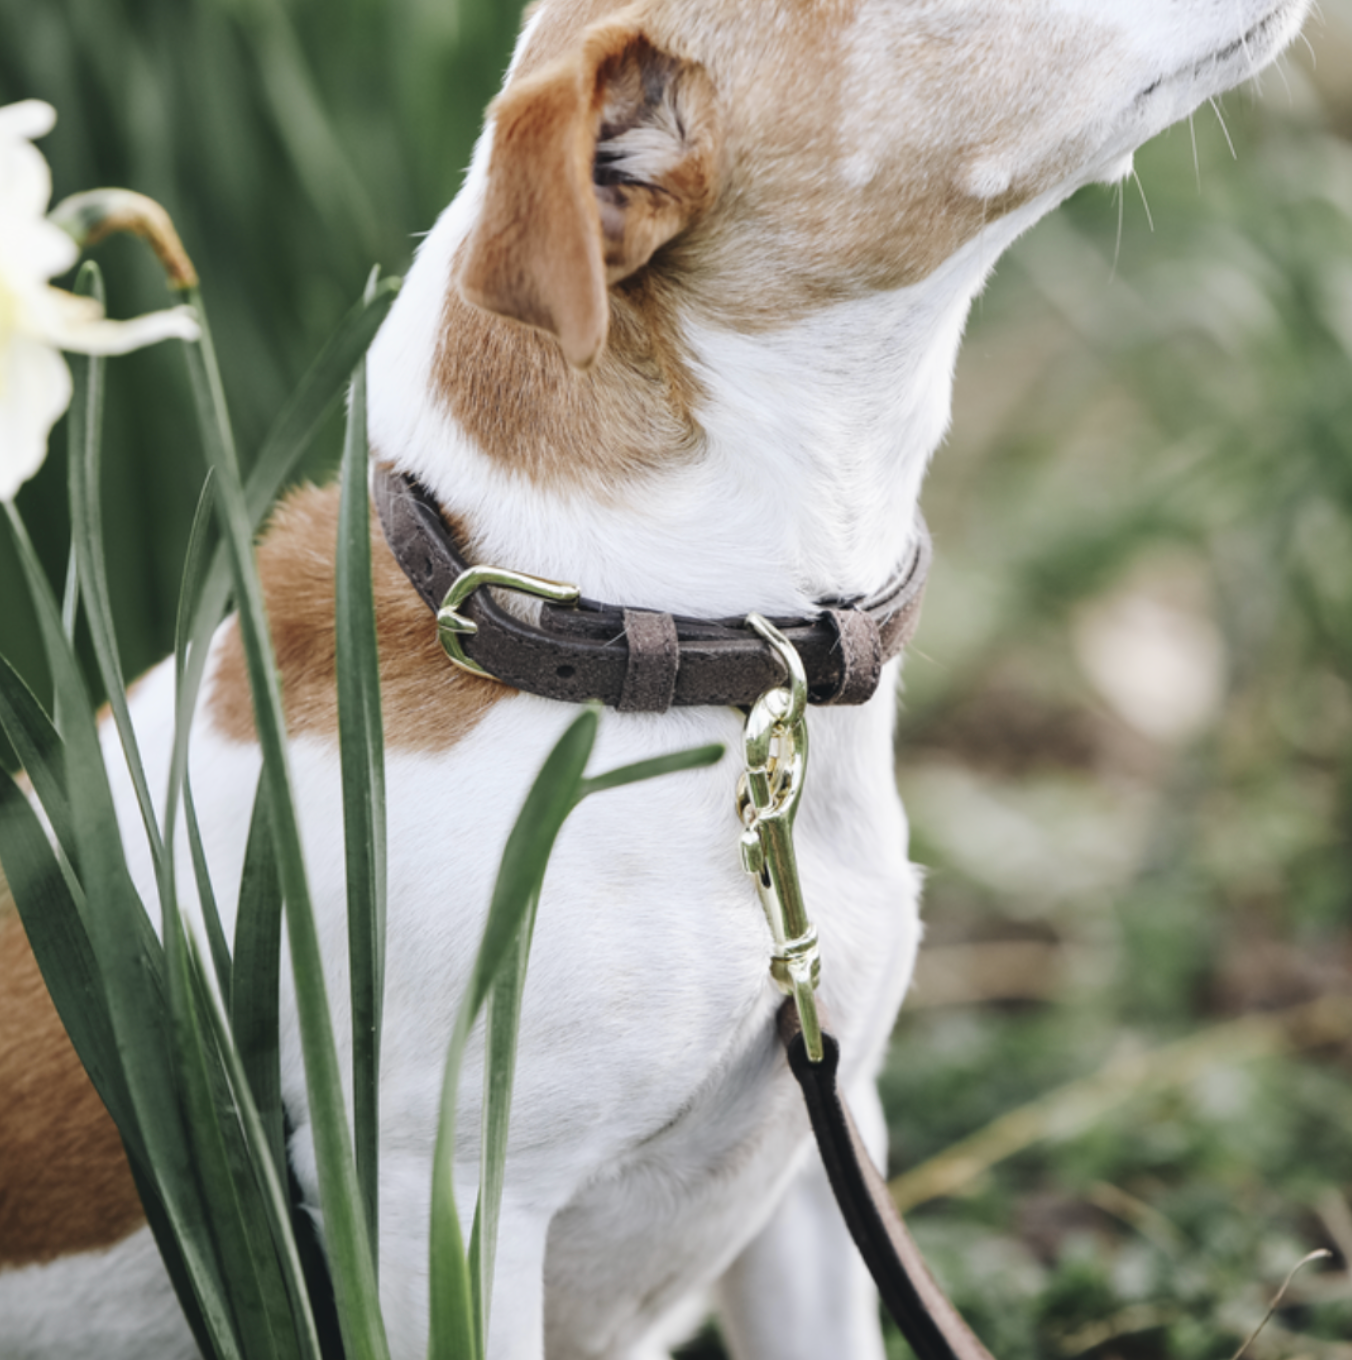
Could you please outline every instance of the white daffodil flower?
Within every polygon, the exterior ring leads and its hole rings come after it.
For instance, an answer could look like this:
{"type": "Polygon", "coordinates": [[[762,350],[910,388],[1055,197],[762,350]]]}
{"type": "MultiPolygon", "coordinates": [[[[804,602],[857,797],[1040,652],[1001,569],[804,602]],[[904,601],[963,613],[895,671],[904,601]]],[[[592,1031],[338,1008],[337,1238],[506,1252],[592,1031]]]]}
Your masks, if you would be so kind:
{"type": "Polygon", "coordinates": [[[29,100],[0,108],[0,500],[10,500],[44,460],[50,430],[70,402],[73,382],[60,350],[102,355],[119,354],[170,338],[197,340],[199,331],[192,308],[180,307],[121,322],[107,320],[98,302],[52,287],[49,280],[73,267],[80,251],[70,236],[45,218],[51,194],[51,176],[44,158],[31,143],[51,130],[57,117],[50,104],[29,100]]]}

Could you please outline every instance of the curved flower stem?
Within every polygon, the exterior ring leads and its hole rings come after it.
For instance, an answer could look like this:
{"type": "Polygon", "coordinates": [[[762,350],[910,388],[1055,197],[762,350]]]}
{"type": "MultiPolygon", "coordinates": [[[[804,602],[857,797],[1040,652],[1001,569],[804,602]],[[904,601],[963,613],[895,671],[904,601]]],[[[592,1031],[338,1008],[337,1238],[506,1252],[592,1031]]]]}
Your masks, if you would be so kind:
{"type": "Polygon", "coordinates": [[[63,200],[50,211],[49,220],[68,234],[83,249],[93,246],[112,234],[125,231],[141,237],[150,245],[165,270],[171,288],[180,292],[197,287],[198,276],[168,213],[157,201],[133,191],[117,188],[105,188],[78,193],[63,200]]]}

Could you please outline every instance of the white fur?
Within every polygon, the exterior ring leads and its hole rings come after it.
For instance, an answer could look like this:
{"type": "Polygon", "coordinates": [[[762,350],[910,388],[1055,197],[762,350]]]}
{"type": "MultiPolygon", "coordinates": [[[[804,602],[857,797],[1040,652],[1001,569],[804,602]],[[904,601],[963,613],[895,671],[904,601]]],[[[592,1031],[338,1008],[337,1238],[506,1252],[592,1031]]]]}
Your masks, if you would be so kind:
{"type": "Polygon", "coordinates": [[[199,1355],[164,1269],[148,1226],[106,1250],[63,1258],[49,1264],[0,1271],[0,1355],[6,1360],[69,1360],[86,1356],[100,1360],[196,1360],[199,1355]]]}
{"type": "MultiPolygon", "coordinates": [[[[731,710],[688,709],[661,716],[605,715],[594,769],[717,739],[732,752],[719,766],[588,800],[565,827],[546,881],[526,995],[489,1349],[492,1360],[651,1360],[712,1290],[739,1360],[881,1359],[875,1300],[831,1204],[770,1024],[779,999],[767,978],[767,930],[738,860],[733,802],[740,719],[731,710]]],[[[905,551],[925,466],[948,426],[952,370],[970,302],[1008,242],[1083,182],[1122,172],[1135,145],[1271,56],[1300,21],[1299,0],[1245,49],[1212,59],[1274,9],[1273,0],[915,0],[865,0],[859,12],[842,184],[868,184],[898,120],[925,118],[900,97],[908,24],[925,21],[966,42],[985,20],[1017,24],[1031,53],[1090,30],[1102,40],[1091,100],[1073,82],[954,175],[974,196],[991,199],[1067,144],[1080,148],[1072,171],[1017,211],[994,221],[919,285],[820,310],[773,331],[733,332],[692,313],[682,320],[704,390],[699,456],[610,493],[538,487],[482,454],[430,394],[450,259],[480,211],[492,130],[481,140],[464,190],[427,238],[370,357],[371,441],[473,524],[485,560],[577,583],[588,596],[697,615],[805,611],[823,596],[861,594],[882,584],[905,551]]],[[[500,704],[448,754],[392,753],[388,761],[390,901],[382,1091],[381,1281],[394,1360],[422,1356],[426,1345],[428,1196],[441,1063],[507,830],[538,763],[573,712],[524,695],[500,704]]],[[[871,1085],[918,946],[918,875],[906,859],[907,828],[892,782],[892,666],[877,697],[862,709],[814,711],[812,768],[798,828],[803,875],[824,948],[823,994],[846,1055],[844,1078],[881,1158],[886,1140],[871,1085]]],[[[146,1267],[145,1232],[105,1255],[0,1276],[0,1357],[132,1356],[102,1340],[144,1326],[146,1360],[183,1355],[183,1330],[167,1335],[164,1280],[146,1267]],[[108,1261],[125,1262],[116,1293],[105,1289],[108,1261]]],[[[292,743],[293,774],[340,1046],[347,1057],[347,978],[338,763],[334,743],[305,737],[292,743]]],[[[195,786],[220,902],[234,902],[258,757],[200,723],[192,758],[195,786]]],[[[310,1204],[318,1197],[290,982],[283,1006],[284,1095],[297,1132],[291,1153],[310,1204]]],[[[136,692],[134,707],[154,785],[163,787],[171,678],[164,667],[136,692]]],[[[463,1213],[474,1203],[482,1051],[472,1050],[462,1085],[457,1189],[463,1213]]],[[[128,846],[142,842],[125,773],[117,785],[128,846]]],[[[138,884],[154,896],[147,855],[134,850],[138,884]]]]}

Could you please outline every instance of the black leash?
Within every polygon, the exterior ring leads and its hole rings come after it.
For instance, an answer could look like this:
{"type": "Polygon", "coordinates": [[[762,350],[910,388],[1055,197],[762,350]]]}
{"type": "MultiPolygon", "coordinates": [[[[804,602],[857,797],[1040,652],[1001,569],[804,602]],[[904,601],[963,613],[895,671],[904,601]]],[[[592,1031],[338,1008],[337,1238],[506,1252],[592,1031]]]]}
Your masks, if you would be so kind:
{"type": "Polygon", "coordinates": [[[861,1139],[845,1101],[838,1090],[839,1045],[832,1035],[823,1030],[823,1059],[815,1064],[809,1059],[793,1002],[789,1000],[780,1008],[779,1029],[793,1074],[799,1082],[828,1179],[849,1232],[874,1280],[886,1308],[919,1360],[993,1360],[988,1351],[972,1332],[932,1276],[861,1139]]]}

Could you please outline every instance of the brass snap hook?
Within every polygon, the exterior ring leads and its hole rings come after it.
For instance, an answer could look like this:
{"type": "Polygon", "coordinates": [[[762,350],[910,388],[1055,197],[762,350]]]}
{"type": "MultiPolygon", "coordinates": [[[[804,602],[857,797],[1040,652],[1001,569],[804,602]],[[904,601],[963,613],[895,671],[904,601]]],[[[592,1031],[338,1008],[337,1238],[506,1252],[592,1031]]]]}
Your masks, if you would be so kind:
{"type": "Polygon", "coordinates": [[[824,1052],[815,995],[821,969],[816,930],[807,916],[793,841],[793,826],[807,769],[808,737],[806,720],[807,682],[800,656],[783,634],[759,614],[751,614],[746,622],[767,642],[784,667],[787,683],[764,692],[747,716],[744,734],[745,773],[738,786],[738,812],[745,829],[740,842],[743,864],[755,884],[774,942],[770,973],[781,990],[794,997],[809,1060],[820,1063],[824,1052]]]}

